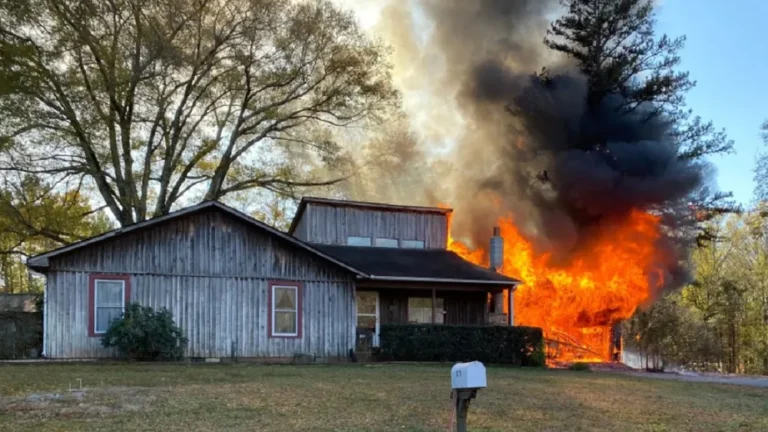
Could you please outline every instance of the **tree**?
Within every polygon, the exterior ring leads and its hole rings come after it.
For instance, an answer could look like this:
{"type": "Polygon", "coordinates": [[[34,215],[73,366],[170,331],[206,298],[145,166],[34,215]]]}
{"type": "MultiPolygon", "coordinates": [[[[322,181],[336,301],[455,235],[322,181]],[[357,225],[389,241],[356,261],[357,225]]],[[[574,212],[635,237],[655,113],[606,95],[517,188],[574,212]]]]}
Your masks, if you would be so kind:
{"type": "Polygon", "coordinates": [[[42,177],[83,177],[122,226],[169,212],[183,198],[215,200],[235,192],[260,188],[291,196],[296,188],[330,184],[347,177],[345,172],[329,178],[318,178],[291,163],[292,155],[306,153],[322,163],[332,164],[342,153],[326,131],[375,118],[397,101],[383,47],[362,34],[352,16],[324,0],[297,2],[289,0],[22,0],[0,4],[0,131],[0,172],[24,173],[42,177]]]}
{"type": "Polygon", "coordinates": [[[647,308],[639,311],[624,325],[626,346],[637,351],[644,356],[694,369],[756,374],[768,374],[768,235],[763,204],[748,212],[718,217],[707,223],[715,238],[692,251],[692,282],[681,290],[666,293],[647,308]]]}
{"type": "Polygon", "coordinates": [[[250,213],[253,217],[274,227],[283,231],[288,231],[295,211],[294,201],[273,194],[268,197],[259,197],[257,204],[257,209],[250,213]]]}
{"type": "Polygon", "coordinates": [[[636,352],[646,368],[660,369],[672,366],[708,371],[717,370],[723,359],[724,351],[716,329],[712,324],[701,319],[701,315],[688,304],[680,291],[666,293],[650,305],[637,311],[631,319],[622,323],[625,345],[625,349],[636,352]]]}
{"type": "MultiPolygon", "coordinates": [[[[592,117],[612,115],[626,119],[639,118],[651,127],[652,123],[665,125],[665,135],[675,147],[677,161],[701,171],[707,170],[708,162],[703,158],[709,155],[731,152],[733,147],[724,130],[717,130],[712,123],[695,116],[685,103],[685,93],[695,86],[688,73],[675,70],[680,64],[679,52],[684,47],[685,37],[671,38],[666,35],[657,38],[655,34],[654,0],[561,0],[566,14],[552,23],[545,38],[545,44],[553,50],[564,54],[573,60],[588,82],[585,103],[592,117]]],[[[654,210],[664,217],[670,237],[680,244],[692,242],[702,245],[714,239],[704,223],[722,214],[740,211],[731,198],[732,193],[713,191],[705,182],[681,198],[661,203],[654,210]]],[[[613,157],[605,152],[605,139],[598,135],[572,145],[583,151],[603,151],[608,161],[613,157]]]]}
{"type": "Polygon", "coordinates": [[[684,37],[671,39],[665,35],[656,41],[654,35],[653,0],[565,0],[561,3],[567,10],[565,15],[552,23],[544,42],[549,48],[563,53],[576,60],[582,73],[587,77],[589,90],[587,100],[589,108],[595,110],[607,96],[614,94],[620,95],[625,99],[622,108],[632,110],[647,102],[675,105],[682,104],[682,94],[695,84],[690,81],[688,72],[677,72],[672,69],[680,62],[678,53],[685,41],[684,37]]]}
{"type": "Polygon", "coordinates": [[[712,123],[704,121],[685,107],[685,93],[695,86],[688,73],[674,70],[680,63],[679,51],[684,47],[685,37],[671,38],[666,35],[655,38],[654,0],[562,0],[566,13],[551,24],[544,42],[548,47],[573,59],[588,81],[587,104],[591,112],[595,112],[609,96],[619,95],[621,102],[616,109],[632,112],[642,107],[649,117],[664,115],[673,125],[672,132],[680,148],[679,158],[697,159],[707,155],[732,151],[733,143],[727,137],[724,130],[716,130],[712,123]]]}
{"type": "Polygon", "coordinates": [[[716,358],[702,354],[704,350],[690,348],[689,352],[698,355],[699,364],[719,364],[721,369],[731,372],[768,374],[768,244],[765,233],[767,228],[760,208],[741,215],[731,215],[719,218],[710,223],[716,239],[694,250],[692,257],[694,276],[694,281],[682,290],[682,302],[695,313],[698,329],[707,329],[708,337],[689,337],[688,346],[695,346],[700,339],[708,340],[708,345],[718,347],[719,353],[716,358]]]}
{"type": "Polygon", "coordinates": [[[416,136],[409,128],[403,117],[391,119],[374,133],[369,134],[365,139],[365,143],[357,154],[355,165],[359,167],[358,174],[335,186],[333,192],[351,199],[369,201],[396,203],[408,202],[412,204],[435,205],[441,197],[447,196],[441,189],[445,184],[451,169],[445,166],[450,162],[439,160],[432,160],[420,145],[416,136]]]}
{"type": "Polygon", "coordinates": [[[768,374],[768,238],[766,234],[768,230],[764,215],[764,205],[760,205],[755,209],[745,214],[737,220],[731,221],[728,225],[728,241],[733,244],[731,277],[734,287],[725,287],[726,312],[731,323],[732,357],[738,357],[738,366],[751,373],[756,372],[768,374]]]}
{"type": "MultiPolygon", "coordinates": [[[[762,151],[757,157],[754,173],[755,193],[755,198],[760,202],[768,202],[768,153],[762,151]]],[[[764,145],[768,146],[768,119],[761,125],[761,137],[764,145]]]]}
{"type": "Polygon", "coordinates": [[[76,187],[43,183],[33,176],[25,176],[16,183],[7,183],[5,189],[0,189],[0,291],[13,292],[41,291],[43,282],[31,277],[24,263],[29,256],[41,253],[54,248],[104,232],[111,228],[109,220],[101,213],[91,207],[86,196],[76,187]]]}

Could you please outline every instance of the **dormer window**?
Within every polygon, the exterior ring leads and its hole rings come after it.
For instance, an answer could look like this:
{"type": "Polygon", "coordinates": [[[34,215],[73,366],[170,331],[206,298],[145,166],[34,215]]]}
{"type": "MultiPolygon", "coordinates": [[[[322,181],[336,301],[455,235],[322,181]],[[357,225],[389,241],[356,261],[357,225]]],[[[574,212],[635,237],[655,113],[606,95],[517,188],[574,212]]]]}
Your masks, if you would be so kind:
{"type": "Polygon", "coordinates": [[[397,239],[387,238],[376,238],[375,241],[375,246],[378,247],[394,248],[398,248],[398,241],[397,239]]]}
{"type": "Polygon", "coordinates": [[[352,246],[372,246],[372,241],[371,237],[370,237],[349,236],[347,239],[347,245],[352,246]]]}
{"type": "Polygon", "coordinates": [[[402,240],[400,243],[400,247],[402,248],[419,249],[424,249],[424,241],[418,240],[402,240]]]}

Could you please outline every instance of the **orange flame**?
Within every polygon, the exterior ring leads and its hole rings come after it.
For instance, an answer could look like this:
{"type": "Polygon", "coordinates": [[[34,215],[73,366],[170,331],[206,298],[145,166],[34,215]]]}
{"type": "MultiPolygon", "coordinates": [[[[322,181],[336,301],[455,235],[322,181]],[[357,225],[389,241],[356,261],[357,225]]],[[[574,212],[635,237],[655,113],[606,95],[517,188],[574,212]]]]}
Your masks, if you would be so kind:
{"type": "MultiPolygon", "coordinates": [[[[536,253],[532,243],[521,234],[511,216],[499,218],[498,222],[504,242],[504,259],[503,274],[524,280],[515,293],[515,324],[543,328],[548,343],[547,352],[550,361],[610,361],[612,356],[611,331],[613,325],[631,316],[639,305],[648,299],[663,283],[663,275],[655,266],[657,255],[655,244],[660,234],[658,217],[641,211],[632,211],[623,222],[601,227],[590,244],[582,246],[565,265],[554,265],[551,253],[536,253]]],[[[487,265],[488,259],[485,249],[473,249],[449,236],[448,248],[468,260],[481,265],[487,265]]]]}

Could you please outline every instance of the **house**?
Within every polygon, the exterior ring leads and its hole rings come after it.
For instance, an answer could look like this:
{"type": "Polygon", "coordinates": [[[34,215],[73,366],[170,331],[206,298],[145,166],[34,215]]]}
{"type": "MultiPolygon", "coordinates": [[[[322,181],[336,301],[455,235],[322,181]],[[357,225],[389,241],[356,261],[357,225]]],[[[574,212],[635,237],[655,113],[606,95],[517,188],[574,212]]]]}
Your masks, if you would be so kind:
{"type": "Polygon", "coordinates": [[[486,324],[491,319],[487,298],[515,288],[519,281],[470,263],[446,249],[449,209],[304,198],[287,234],[216,201],[206,202],[76,243],[29,259],[28,267],[46,275],[44,316],[44,356],[51,358],[90,358],[115,356],[115,351],[101,347],[100,339],[111,319],[119,317],[128,301],[158,308],[167,307],[189,340],[186,356],[194,358],[285,358],[300,354],[326,358],[344,358],[360,344],[376,344],[379,324],[408,322],[486,324]]]}

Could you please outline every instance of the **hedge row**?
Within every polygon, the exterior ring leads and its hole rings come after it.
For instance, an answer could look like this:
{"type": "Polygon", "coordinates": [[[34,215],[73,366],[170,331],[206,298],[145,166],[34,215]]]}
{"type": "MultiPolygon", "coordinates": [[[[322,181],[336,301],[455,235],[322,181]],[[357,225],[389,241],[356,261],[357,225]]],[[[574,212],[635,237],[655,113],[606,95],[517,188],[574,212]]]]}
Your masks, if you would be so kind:
{"type": "Polygon", "coordinates": [[[475,360],[490,364],[505,364],[519,366],[544,366],[545,358],[542,329],[532,327],[482,326],[414,324],[387,324],[380,327],[380,348],[378,352],[378,359],[384,361],[471,361],[475,360]]]}

